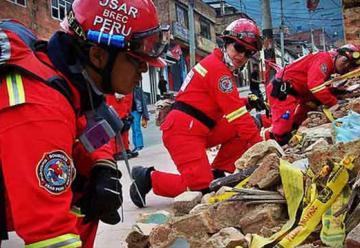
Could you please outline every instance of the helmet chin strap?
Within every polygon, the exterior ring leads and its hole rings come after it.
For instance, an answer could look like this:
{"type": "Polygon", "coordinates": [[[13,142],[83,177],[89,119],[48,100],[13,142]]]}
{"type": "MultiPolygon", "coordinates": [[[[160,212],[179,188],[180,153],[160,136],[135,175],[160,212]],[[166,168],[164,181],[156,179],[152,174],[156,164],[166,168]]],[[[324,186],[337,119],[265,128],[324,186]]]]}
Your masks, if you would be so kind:
{"type": "Polygon", "coordinates": [[[223,47],[222,50],[223,56],[223,60],[226,65],[232,72],[235,77],[237,77],[242,68],[243,67],[239,68],[236,68],[233,63],[232,60],[229,55],[227,51],[226,52],[226,47],[223,47]]]}

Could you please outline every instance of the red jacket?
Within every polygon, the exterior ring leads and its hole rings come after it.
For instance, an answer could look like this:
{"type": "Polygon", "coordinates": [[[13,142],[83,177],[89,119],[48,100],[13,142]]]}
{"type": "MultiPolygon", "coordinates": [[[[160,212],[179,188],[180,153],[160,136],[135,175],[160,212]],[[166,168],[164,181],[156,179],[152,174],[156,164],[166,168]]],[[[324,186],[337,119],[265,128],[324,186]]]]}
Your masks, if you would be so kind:
{"type": "Polygon", "coordinates": [[[239,136],[251,143],[256,143],[261,140],[258,130],[252,118],[246,109],[246,101],[240,99],[233,74],[225,64],[223,61],[222,53],[220,49],[216,48],[213,52],[197,64],[188,74],[175,100],[184,102],[192,106],[201,111],[216,122],[220,119],[225,117],[236,129],[239,136]]]}
{"type": "Polygon", "coordinates": [[[297,92],[298,96],[302,102],[310,101],[315,99],[319,100],[323,104],[329,106],[335,105],[337,101],[336,97],[332,95],[328,86],[323,83],[330,78],[330,75],[334,73],[334,59],[330,52],[320,52],[308,55],[303,57],[287,66],[276,74],[276,77],[285,80],[289,81],[295,91],[297,92]]]}

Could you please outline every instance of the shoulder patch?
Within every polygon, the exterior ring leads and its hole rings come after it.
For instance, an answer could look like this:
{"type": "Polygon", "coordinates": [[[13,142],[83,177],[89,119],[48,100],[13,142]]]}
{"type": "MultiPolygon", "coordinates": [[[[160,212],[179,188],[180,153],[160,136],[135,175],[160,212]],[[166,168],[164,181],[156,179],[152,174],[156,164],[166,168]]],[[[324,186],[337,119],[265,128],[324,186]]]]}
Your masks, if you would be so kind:
{"type": "Polygon", "coordinates": [[[328,68],[326,64],[321,64],[320,67],[321,70],[326,76],[328,72],[328,68]]]}
{"type": "Polygon", "coordinates": [[[56,150],[48,153],[45,153],[42,158],[38,163],[36,171],[39,182],[39,186],[45,189],[52,194],[60,194],[66,191],[75,177],[76,172],[72,161],[66,153],[60,150],[56,150]]]}
{"type": "Polygon", "coordinates": [[[233,91],[233,84],[231,78],[228,76],[222,76],[224,77],[220,78],[219,83],[219,87],[220,91],[225,93],[229,93],[233,91]]]}

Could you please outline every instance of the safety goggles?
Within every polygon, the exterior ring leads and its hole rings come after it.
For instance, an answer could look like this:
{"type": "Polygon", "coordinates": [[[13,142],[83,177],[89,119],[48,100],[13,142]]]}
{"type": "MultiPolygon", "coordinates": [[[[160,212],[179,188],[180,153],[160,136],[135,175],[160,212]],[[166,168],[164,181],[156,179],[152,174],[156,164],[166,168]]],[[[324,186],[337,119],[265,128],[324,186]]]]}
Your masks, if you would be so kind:
{"type": "Polygon", "coordinates": [[[257,51],[253,50],[245,49],[247,48],[239,43],[235,42],[234,41],[233,45],[235,49],[238,53],[244,53],[245,55],[245,57],[249,58],[253,56],[257,51]]]}
{"type": "Polygon", "coordinates": [[[223,36],[226,36],[238,39],[238,40],[255,48],[258,50],[261,50],[262,46],[262,41],[263,41],[262,37],[252,32],[242,32],[236,33],[232,31],[228,30],[226,30],[223,32],[223,36]]]}
{"type": "Polygon", "coordinates": [[[133,53],[141,55],[152,58],[156,58],[160,56],[167,48],[170,40],[170,25],[166,25],[144,32],[138,33],[134,33],[131,38],[131,41],[129,46],[129,50],[133,53]]]}

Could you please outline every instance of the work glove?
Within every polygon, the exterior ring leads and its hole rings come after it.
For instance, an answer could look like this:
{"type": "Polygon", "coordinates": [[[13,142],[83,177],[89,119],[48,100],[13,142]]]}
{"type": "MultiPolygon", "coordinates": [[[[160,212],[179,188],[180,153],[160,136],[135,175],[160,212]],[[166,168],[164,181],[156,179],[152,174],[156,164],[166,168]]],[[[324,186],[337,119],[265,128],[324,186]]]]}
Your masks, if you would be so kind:
{"type": "Polygon", "coordinates": [[[81,208],[81,213],[85,215],[84,220],[85,223],[95,220],[100,220],[108,224],[117,224],[121,220],[117,211],[123,203],[122,190],[122,186],[120,182],[120,179],[122,175],[120,171],[116,168],[116,164],[112,161],[108,160],[98,160],[92,169],[90,178],[88,184],[85,189],[85,193],[83,197],[82,196],[76,205],[81,208]]]}
{"type": "Polygon", "coordinates": [[[255,108],[258,111],[267,110],[267,107],[264,101],[254,94],[249,94],[248,97],[248,107],[251,109],[255,108]]]}
{"type": "Polygon", "coordinates": [[[121,133],[123,133],[129,130],[133,122],[133,116],[131,115],[129,115],[123,118],[122,119],[123,125],[124,125],[121,131],[121,133]]]}

